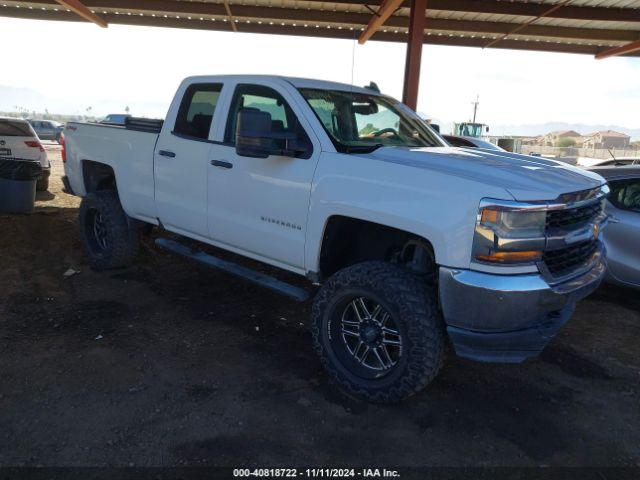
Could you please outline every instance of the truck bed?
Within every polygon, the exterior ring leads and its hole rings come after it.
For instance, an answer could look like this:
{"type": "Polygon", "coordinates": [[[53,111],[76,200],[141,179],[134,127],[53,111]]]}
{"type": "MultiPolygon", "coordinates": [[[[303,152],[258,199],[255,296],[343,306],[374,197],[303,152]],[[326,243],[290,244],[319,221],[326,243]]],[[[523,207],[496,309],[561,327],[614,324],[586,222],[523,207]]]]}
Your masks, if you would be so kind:
{"type": "Polygon", "coordinates": [[[111,167],[115,173],[120,199],[125,212],[131,217],[154,223],[157,221],[154,198],[154,171],[153,156],[155,147],[162,124],[162,120],[131,119],[126,126],[92,123],[68,123],[64,132],[67,160],[65,169],[71,187],[76,194],[82,196],[86,195],[84,174],[90,170],[91,162],[97,162],[111,167]]]}
{"type": "Polygon", "coordinates": [[[145,132],[159,134],[163,126],[164,120],[160,119],[151,119],[139,117],[131,117],[126,119],[125,124],[125,129],[145,132]]]}

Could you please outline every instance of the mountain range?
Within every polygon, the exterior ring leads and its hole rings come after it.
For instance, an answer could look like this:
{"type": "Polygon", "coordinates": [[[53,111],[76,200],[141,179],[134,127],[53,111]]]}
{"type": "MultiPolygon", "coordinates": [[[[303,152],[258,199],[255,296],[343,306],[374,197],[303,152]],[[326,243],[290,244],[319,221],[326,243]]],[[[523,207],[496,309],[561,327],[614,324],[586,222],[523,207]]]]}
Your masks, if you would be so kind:
{"type": "Polygon", "coordinates": [[[91,106],[91,114],[97,116],[104,116],[110,113],[123,113],[128,105],[133,115],[162,118],[166,113],[170,99],[165,103],[161,102],[152,102],[132,100],[127,103],[118,100],[102,99],[95,99],[89,104],[85,104],[74,101],[67,101],[47,96],[33,89],[7,86],[0,85],[0,111],[11,112],[21,110],[31,113],[42,114],[48,112],[57,114],[80,115],[87,113],[87,107],[91,106]]]}

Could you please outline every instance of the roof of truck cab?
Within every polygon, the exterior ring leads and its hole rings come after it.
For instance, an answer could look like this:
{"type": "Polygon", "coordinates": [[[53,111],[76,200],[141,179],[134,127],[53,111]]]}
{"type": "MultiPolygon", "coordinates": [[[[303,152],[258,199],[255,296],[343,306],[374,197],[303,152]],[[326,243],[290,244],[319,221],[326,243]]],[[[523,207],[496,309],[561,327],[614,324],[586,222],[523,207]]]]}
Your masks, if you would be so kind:
{"type": "Polygon", "coordinates": [[[283,80],[288,82],[297,88],[311,88],[327,90],[335,90],[359,93],[368,94],[379,95],[380,93],[372,89],[343,83],[323,80],[273,75],[257,75],[222,75],[196,76],[188,77],[185,81],[190,82],[199,80],[218,81],[232,80],[240,82],[254,82],[268,80],[283,80]]]}

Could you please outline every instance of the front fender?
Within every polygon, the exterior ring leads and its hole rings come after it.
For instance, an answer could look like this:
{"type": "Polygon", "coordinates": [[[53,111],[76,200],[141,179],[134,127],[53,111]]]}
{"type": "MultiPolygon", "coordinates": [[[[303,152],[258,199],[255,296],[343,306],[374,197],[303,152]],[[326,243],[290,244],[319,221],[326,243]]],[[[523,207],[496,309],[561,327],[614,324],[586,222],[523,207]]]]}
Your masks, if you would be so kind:
{"type": "Polygon", "coordinates": [[[336,153],[323,153],[314,179],[307,228],[307,238],[305,252],[305,268],[311,272],[318,272],[324,231],[330,218],[337,215],[372,222],[405,231],[427,240],[433,245],[436,262],[440,265],[459,268],[469,268],[475,223],[480,200],[485,197],[508,198],[508,194],[502,189],[489,186],[478,182],[441,173],[370,158],[364,155],[351,155],[336,153]]]}

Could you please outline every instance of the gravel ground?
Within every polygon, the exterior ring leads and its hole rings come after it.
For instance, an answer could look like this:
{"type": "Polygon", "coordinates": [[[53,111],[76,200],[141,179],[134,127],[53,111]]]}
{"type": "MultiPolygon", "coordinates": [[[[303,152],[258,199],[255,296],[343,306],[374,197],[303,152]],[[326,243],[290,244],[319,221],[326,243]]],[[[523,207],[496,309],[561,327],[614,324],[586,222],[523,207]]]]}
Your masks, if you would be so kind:
{"type": "Polygon", "coordinates": [[[61,192],[59,149],[48,146],[54,165],[50,193],[40,194],[36,212],[30,216],[0,216],[0,466],[179,466],[183,465],[266,466],[282,465],[439,466],[640,466],[640,294],[607,286],[580,304],[576,315],[540,358],[520,365],[487,365],[451,357],[439,378],[426,390],[403,404],[385,407],[366,404],[345,397],[330,384],[312,350],[308,327],[309,303],[298,304],[253,285],[162,252],[148,243],[135,267],[104,273],[91,272],[83,259],[77,233],[77,199],[61,192]],[[80,273],[64,277],[69,267],[80,273]]]}

